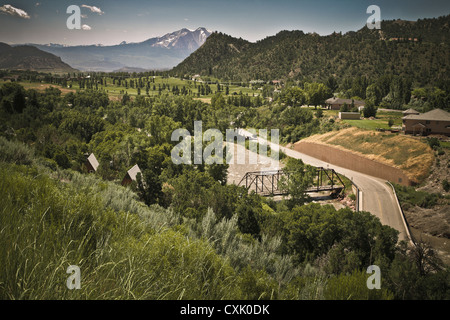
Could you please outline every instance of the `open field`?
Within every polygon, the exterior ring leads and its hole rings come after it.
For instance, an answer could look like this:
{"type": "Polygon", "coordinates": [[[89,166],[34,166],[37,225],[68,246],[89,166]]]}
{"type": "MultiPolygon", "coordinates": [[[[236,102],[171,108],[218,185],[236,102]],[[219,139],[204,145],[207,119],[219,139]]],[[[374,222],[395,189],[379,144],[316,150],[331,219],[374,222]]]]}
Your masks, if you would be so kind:
{"type": "Polygon", "coordinates": [[[429,175],[429,171],[434,161],[434,154],[431,148],[424,142],[406,136],[370,131],[361,130],[357,128],[350,128],[342,130],[330,132],[323,135],[317,135],[308,138],[302,141],[331,145],[343,150],[350,151],[362,155],[367,158],[401,169],[412,181],[419,183],[429,175]]]}
{"type": "MultiPolygon", "coordinates": [[[[61,86],[57,85],[50,84],[37,82],[17,82],[27,90],[33,89],[39,91],[44,91],[49,88],[52,87],[58,88],[62,93],[64,95],[70,92],[76,92],[76,90],[67,88],[62,88],[61,86]]],[[[7,82],[1,80],[0,81],[0,86],[7,82]]]]}
{"type": "MultiPolygon", "coordinates": [[[[159,88],[162,88],[161,92],[172,92],[173,88],[177,86],[180,91],[184,87],[188,93],[190,91],[193,96],[207,100],[206,102],[210,102],[210,100],[217,91],[217,84],[208,84],[211,89],[211,93],[203,95],[197,96],[199,86],[206,85],[200,82],[195,82],[191,80],[184,80],[177,78],[165,78],[158,76],[156,77],[150,77],[151,82],[149,88],[149,96],[154,96],[159,95],[159,88]]],[[[117,83],[113,85],[113,78],[105,78],[106,85],[99,85],[98,87],[103,89],[111,96],[122,96],[125,92],[131,96],[138,96],[138,88],[123,85],[123,81],[120,86],[117,83]]],[[[245,95],[247,94],[251,96],[254,94],[256,95],[260,92],[247,87],[242,87],[234,85],[229,85],[229,95],[239,94],[241,92],[245,95]]],[[[77,81],[72,81],[72,88],[79,89],[79,85],[77,81]]],[[[125,80],[129,83],[131,81],[138,82],[140,78],[129,78],[125,80]]],[[[147,95],[145,86],[141,90],[140,95],[145,96],[147,95]]],[[[221,89],[223,93],[225,91],[224,84],[221,84],[221,89]]]]}
{"type": "MultiPolygon", "coordinates": [[[[161,93],[172,93],[175,86],[181,91],[184,86],[186,93],[203,102],[211,103],[211,99],[218,90],[217,84],[209,84],[211,91],[207,94],[198,95],[200,86],[206,86],[206,83],[199,82],[195,82],[191,80],[184,80],[177,78],[165,78],[158,76],[156,77],[149,77],[150,83],[148,92],[148,96],[157,96],[160,92],[159,88],[161,87],[161,93]]],[[[112,100],[117,100],[126,93],[132,97],[135,97],[139,95],[138,89],[134,86],[130,87],[130,80],[138,84],[139,78],[128,78],[126,87],[122,81],[120,86],[117,80],[113,85],[113,79],[105,76],[103,84],[97,83],[96,88],[106,91],[112,100]]],[[[80,83],[76,80],[69,80],[66,87],[55,84],[36,82],[22,81],[18,83],[26,89],[33,89],[42,91],[51,86],[56,87],[65,94],[69,92],[75,92],[80,89],[80,83]]],[[[232,83],[229,87],[229,96],[242,94],[252,96],[257,96],[261,94],[260,90],[249,87],[239,86],[232,83]]],[[[147,96],[146,83],[145,79],[145,85],[140,90],[140,96],[147,96]]],[[[226,83],[221,83],[221,92],[225,93],[225,89],[226,83]]],[[[0,79],[0,85],[5,82],[0,79]]]]}
{"type": "Polygon", "coordinates": [[[390,128],[388,124],[388,121],[384,120],[380,120],[376,119],[377,120],[371,120],[366,119],[362,120],[343,120],[342,122],[344,123],[360,129],[367,130],[385,129],[389,130],[390,128]]]}
{"type": "MultiPolygon", "coordinates": [[[[360,129],[367,130],[385,129],[388,130],[392,128],[389,125],[389,120],[393,120],[393,126],[402,126],[402,119],[403,115],[401,111],[383,111],[377,111],[377,117],[374,119],[350,120],[342,120],[341,122],[360,129]]],[[[323,115],[326,117],[339,117],[339,110],[323,110],[323,115]]],[[[312,107],[311,110],[316,111],[312,107]]]]}

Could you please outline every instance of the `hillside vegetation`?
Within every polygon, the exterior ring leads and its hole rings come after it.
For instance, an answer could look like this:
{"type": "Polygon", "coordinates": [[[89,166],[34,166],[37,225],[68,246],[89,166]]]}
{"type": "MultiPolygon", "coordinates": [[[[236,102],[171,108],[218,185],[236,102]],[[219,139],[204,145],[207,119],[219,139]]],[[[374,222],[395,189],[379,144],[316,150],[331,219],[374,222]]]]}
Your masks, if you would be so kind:
{"type": "Polygon", "coordinates": [[[172,70],[172,74],[181,75],[185,74],[211,76],[226,80],[248,81],[256,79],[268,80],[281,79],[324,81],[332,74],[339,79],[364,76],[371,78],[377,78],[385,74],[404,76],[421,85],[432,83],[447,78],[449,70],[449,27],[450,15],[434,19],[425,19],[414,22],[400,21],[382,21],[382,31],[370,30],[365,27],[357,32],[337,33],[326,36],[320,36],[316,34],[306,34],[301,31],[283,31],[275,35],[254,43],[219,33],[212,34],[201,48],[172,70]]]}
{"type": "MultiPolygon", "coordinates": [[[[450,271],[429,252],[424,256],[398,242],[398,231],[382,225],[379,219],[367,212],[359,212],[311,203],[301,197],[276,203],[262,198],[234,185],[227,185],[227,165],[174,165],[170,155],[175,144],[170,138],[174,129],[185,128],[193,132],[193,120],[203,120],[204,130],[212,128],[226,129],[240,114],[239,108],[232,108],[218,97],[210,105],[185,97],[163,95],[149,98],[110,101],[104,91],[87,90],[63,95],[57,88],[49,88],[42,92],[26,90],[18,84],[6,83],[0,89],[0,263],[0,299],[178,299],[201,300],[239,299],[446,299],[449,294],[448,286],[443,285],[450,275],[450,271]],[[383,269],[383,290],[368,290],[366,268],[373,263],[383,269]],[[78,265],[82,271],[82,290],[71,291],[66,287],[69,265],[78,265]],[[130,187],[120,186],[125,172],[137,163],[143,172],[130,187]],[[86,154],[95,153],[100,165],[95,174],[89,174],[85,166],[86,154]]],[[[293,163],[297,167],[303,167],[303,163],[293,163]]]]}

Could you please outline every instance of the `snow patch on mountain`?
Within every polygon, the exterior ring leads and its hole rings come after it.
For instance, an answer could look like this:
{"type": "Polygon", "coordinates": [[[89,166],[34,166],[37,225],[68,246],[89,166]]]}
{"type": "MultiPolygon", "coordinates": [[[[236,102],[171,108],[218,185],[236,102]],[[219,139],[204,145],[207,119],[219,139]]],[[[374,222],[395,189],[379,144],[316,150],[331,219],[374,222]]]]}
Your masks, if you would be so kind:
{"type": "Polygon", "coordinates": [[[180,30],[166,35],[157,39],[156,42],[151,46],[156,47],[168,48],[187,49],[195,49],[203,45],[206,40],[212,33],[212,32],[204,28],[199,28],[195,30],[190,30],[185,28],[180,30]]]}

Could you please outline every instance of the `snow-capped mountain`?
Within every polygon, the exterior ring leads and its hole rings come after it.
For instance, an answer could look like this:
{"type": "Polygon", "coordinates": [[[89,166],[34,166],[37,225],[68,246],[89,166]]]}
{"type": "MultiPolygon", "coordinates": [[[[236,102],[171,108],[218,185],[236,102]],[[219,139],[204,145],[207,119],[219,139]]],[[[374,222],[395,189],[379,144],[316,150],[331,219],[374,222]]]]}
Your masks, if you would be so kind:
{"type": "Polygon", "coordinates": [[[212,32],[204,28],[199,28],[195,30],[190,30],[185,28],[180,30],[166,35],[160,38],[157,38],[157,42],[151,46],[156,47],[171,48],[182,49],[195,50],[199,48],[206,40],[212,33],[212,32]]]}
{"type": "Polygon", "coordinates": [[[177,65],[204,44],[205,40],[213,33],[205,28],[199,28],[195,30],[191,30],[184,28],[183,29],[167,34],[161,37],[155,37],[139,43],[130,43],[123,41],[119,45],[109,46],[96,45],[72,46],[68,46],[55,44],[47,45],[32,45],[42,50],[53,54],[60,57],[63,61],[75,68],[84,71],[102,71],[109,72],[120,69],[125,68],[160,69],[169,69],[177,65]]]}

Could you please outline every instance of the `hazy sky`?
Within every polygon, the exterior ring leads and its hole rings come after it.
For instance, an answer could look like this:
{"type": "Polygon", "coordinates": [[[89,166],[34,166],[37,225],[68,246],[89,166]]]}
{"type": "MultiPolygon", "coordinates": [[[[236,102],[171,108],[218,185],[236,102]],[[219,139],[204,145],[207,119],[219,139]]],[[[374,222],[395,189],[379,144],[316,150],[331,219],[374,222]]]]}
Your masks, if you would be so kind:
{"type": "Polygon", "coordinates": [[[397,19],[416,20],[420,18],[429,18],[450,14],[450,1],[446,0],[367,0],[304,0],[150,0],[146,1],[130,0],[125,1],[111,0],[33,0],[0,0],[0,41],[12,44],[22,43],[94,44],[102,44],[106,45],[117,44],[123,41],[138,42],[178,30],[184,27],[192,29],[203,27],[213,31],[218,31],[251,41],[256,41],[275,34],[282,30],[302,30],[306,32],[315,32],[324,35],[337,31],[347,32],[351,30],[355,31],[363,27],[370,15],[365,12],[369,5],[378,5],[381,9],[381,18],[385,20],[397,19]],[[66,12],[69,5],[81,6],[82,24],[86,30],[69,30],[65,24],[69,16],[66,12]]]}

